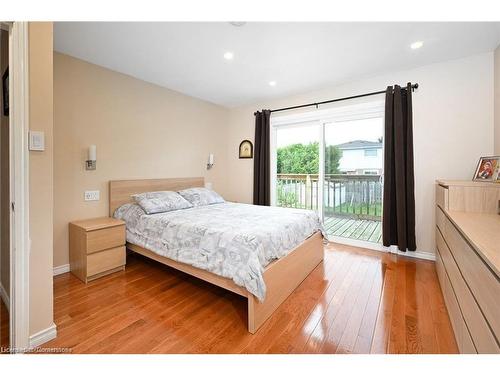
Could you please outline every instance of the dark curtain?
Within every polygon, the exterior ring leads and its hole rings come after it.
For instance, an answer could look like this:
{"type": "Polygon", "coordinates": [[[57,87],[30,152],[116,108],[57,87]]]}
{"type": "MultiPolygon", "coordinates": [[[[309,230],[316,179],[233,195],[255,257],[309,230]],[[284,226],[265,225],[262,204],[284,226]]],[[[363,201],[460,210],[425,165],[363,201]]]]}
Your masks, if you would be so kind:
{"type": "Polygon", "coordinates": [[[383,246],[397,245],[400,251],[416,251],[415,226],[414,168],[413,155],[412,109],[412,91],[411,86],[409,82],[405,90],[399,86],[388,87],[386,91],[385,114],[385,137],[384,170],[383,219],[383,246]]]}
{"type": "Polygon", "coordinates": [[[255,129],[254,152],[254,179],[253,202],[256,205],[270,205],[270,123],[270,110],[263,110],[255,113],[255,129]]]}

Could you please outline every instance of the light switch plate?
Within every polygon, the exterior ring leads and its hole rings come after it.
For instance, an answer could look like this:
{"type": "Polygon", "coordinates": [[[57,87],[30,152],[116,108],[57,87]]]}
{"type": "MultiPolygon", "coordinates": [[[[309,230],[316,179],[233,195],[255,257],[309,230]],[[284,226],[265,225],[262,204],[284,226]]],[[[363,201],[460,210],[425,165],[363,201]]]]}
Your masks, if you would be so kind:
{"type": "Polygon", "coordinates": [[[84,196],[84,200],[87,201],[98,201],[100,198],[100,191],[98,190],[94,190],[96,191],[85,191],[84,196]]]}
{"type": "Polygon", "coordinates": [[[44,132],[38,131],[37,131],[30,131],[29,134],[29,150],[34,151],[45,151],[44,132]]]}

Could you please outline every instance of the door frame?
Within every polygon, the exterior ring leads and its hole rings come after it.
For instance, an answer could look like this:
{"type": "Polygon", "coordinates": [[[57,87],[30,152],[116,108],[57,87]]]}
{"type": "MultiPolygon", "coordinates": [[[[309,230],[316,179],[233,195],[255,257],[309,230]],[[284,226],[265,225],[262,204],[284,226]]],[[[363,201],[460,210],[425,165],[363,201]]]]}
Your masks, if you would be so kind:
{"type": "MultiPolygon", "coordinates": [[[[276,182],[277,154],[276,150],[277,132],[278,128],[283,128],[309,124],[319,128],[319,135],[318,140],[320,144],[319,151],[320,149],[319,161],[320,169],[318,172],[318,214],[322,223],[324,219],[323,201],[324,197],[324,169],[325,147],[325,130],[328,123],[370,118],[384,116],[385,104],[383,100],[378,99],[355,104],[345,105],[339,105],[333,108],[323,109],[278,116],[271,116],[270,142],[271,152],[270,159],[271,165],[270,169],[271,173],[271,205],[276,206],[276,182]]],[[[335,236],[330,236],[329,240],[338,243],[377,250],[382,250],[386,249],[382,244],[374,243],[335,236]]]]}
{"type": "Polygon", "coordinates": [[[9,92],[10,162],[10,200],[11,204],[10,275],[10,347],[15,352],[22,352],[29,349],[29,268],[30,243],[29,230],[29,160],[28,143],[29,121],[29,57],[28,22],[2,22],[2,26],[9,30],[9,92]]]}

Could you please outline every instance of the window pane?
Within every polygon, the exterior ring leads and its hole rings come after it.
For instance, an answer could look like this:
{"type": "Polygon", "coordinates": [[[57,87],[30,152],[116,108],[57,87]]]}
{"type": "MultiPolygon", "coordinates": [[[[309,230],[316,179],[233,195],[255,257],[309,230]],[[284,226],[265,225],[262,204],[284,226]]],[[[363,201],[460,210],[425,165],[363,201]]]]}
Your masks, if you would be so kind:
{"type": "Polygon", "coordinates": [[[326,230],[329,236],[374,242],[379,242],[381,238],[382,188],[380,176],[383,170],[383,117],[372,118],[356,120],[333,122],[325,124],[325,172],[323,206],[323,213],[326,230]]]}
{"type": "Polygon", "coordinates": [[[276,134],[276,195],[275,199],[276,206],[318,210],[318,204],[319,148],[319,128],[317,123],[309,124],[292,125],[278,128],[276,134]]]}
{"type": "Polygon", "coordinates": [[[365,149],[364,152],[365,157],[376,157],[377,155],[377,149],[365,149]]]}

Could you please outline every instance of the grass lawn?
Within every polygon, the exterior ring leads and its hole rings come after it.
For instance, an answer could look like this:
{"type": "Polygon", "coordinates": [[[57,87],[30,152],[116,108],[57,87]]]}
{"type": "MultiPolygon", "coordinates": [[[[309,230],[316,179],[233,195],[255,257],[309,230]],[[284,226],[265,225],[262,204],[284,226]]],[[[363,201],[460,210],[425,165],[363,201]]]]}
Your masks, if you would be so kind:
{"type": "Polygon", "coordinates": [[[368,205],[366,204],[354,203],[352,204],[348,203],[344,203],[339,206],[334,207],[325,207],[325,214],[346,213],[366,215],[375,216],[382,216],[382,203],[373,203],[368,205]]]}

